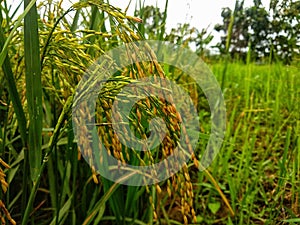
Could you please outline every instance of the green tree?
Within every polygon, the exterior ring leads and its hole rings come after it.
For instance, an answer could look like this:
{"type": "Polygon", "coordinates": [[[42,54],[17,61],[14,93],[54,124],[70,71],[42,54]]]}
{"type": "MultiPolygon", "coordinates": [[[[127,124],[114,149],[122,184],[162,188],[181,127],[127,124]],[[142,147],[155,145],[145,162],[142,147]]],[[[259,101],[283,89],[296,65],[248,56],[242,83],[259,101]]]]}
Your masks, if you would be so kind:
{"type": "Polygon", "coordinates": [[[227,37],[229,34],[229,30],[230,22],[232,14],[234,14],[233,28],[231,34],[231,47],[229,51],[232,57],[241,57],[245,51],[248,45],[248,41],[249,37],[248,32],[248,22],[246,19],[244,8],[244,1],[237,1],[233,12],[229,7],[223,8],[221,15],[223,19],[223,24],[215,24],[215,30],[219,32],[223,32],[223,36],[221,36],[221,41],[215,47],[219,50],[221,54],[226,54],[226,47],[227,37]]]}
{"type": "Polygon", "coordinates": [[[168,41],[174,44],[183,45],[189,46],[195,48],[197,54],[203,56],[209,54],[208,49],[208,44],[212,41],[213,37],[210,32],[209,34],[206,27],[201,30],[196,29],[198,28],[192,27],[186,23],[182,24],[178,24],[178,26],[171,29],[170,32],[167,32],[166,25],[166,8],[163,13],[158,7],[152,6],[145,6],[141,5],[140,9],[136,9],[135,15],[141,18],[143,22],[138,25],[139,31],[148,39],[156,39],[168,41]]]}
{"type": "Polygon", "coordinates": [[[194,27],[192,27],[188,24],[186,23],[184,24],[178,24],[177,28],[172,28],[169,34],[166,34],[165,39],[167,41],[169,41],[175,44],[181,44],[188,45],[191,47],[195,48],[196,53],[201,56],[204,57],[209,55],[208,46],[211,41],[212,41],[213,37],[212,33],[208,33],[208,29],[204,27],[201,31],[194,27]]]}
{"type": "Polygon", "coordinates": [[[286,0],[272,0],[270,3],[270,8],[272,15],[272,27],[273,35],[271,39],[272,46],[276,55],[286,63],[290,63],[295,57],[299,57],[300,53],[300,1],[286,0]]]}
{"type": "Polygon", "coordinates": [[[254,1],[254,6],[245,9],[246,18],[248,27],[247,28],[247,39],[249,43],[250,41],[251,50],[253,58],[257,59],[268,56],[270,53],[270,48],[269,37],[272,32],[271,26],[269,18],[269,14],[262,4],[260,0],[256,0],[258,1],[254,1]]]}
{"type": "Polygon", "coordinates": [[[286,63],[290,63],[295,56],[299,56],[300,40],[300,1],[284,0],[280,1],[276,0],[271,1],[270,6],[270,10],[268,10],[262,5],[261,0],[253,0],[253,6],[245,8],[244,5],[244,1],[237,1],[234,12],[229,8],[224,8],[221,14],[223,18],[223,24],[217,24],[214,29],[225,34],[221,37],[221,41],[216,46],[219,50],[221,54],[225,54],[226,45],[226,41],[228,34],[231,15],[234,14],[234,18],[233,27],[231,35],[230,46],[229,52],[233,58],[241,58],[245,59],[246,53],[250,45],[252,59],[257,60],[270,56],[274,56],[286,63]]]}
{"type": "Polygon", "coordinates": [[[163,32],[162,36],[163,35],[164,35],[165,24],[166,18],[166,12],[164,13],[160,11],[160,8],[150,5],[152,6],[147,6],[141,5],[140,8],[135,10],[135,16],[139,16],[142,20],[142,24],[141,22],[138,26],[139,31],[148,39],[156,39],[161,32],[163,32]]]}

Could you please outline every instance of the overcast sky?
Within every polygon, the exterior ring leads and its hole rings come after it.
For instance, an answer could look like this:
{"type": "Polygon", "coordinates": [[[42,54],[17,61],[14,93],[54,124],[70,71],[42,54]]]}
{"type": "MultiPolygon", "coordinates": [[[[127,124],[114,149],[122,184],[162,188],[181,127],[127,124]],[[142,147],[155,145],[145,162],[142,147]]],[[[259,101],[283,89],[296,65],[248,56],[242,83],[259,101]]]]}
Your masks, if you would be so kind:
{"type": "MultiPolygon", "coordinates": [[[[215,37],[212,42],[213,45],[218,42],[220,37],[219,33],[213,30],[215,24],[222,23],[222,18],[221,16],[222,8],[227,7],[234,9],[235,4],[235,0],[169,0],[168,6],[167,21],[167,29],[169,30],[174,27],[176,27],[178,23],[188,23],[192,26],[197,28],[198,30],[202,30],[202,28],[207,28],[215,37]]],[[[113,5],[124,9],[127,7],[129,0],[110,0],[109,2],[113,5]]],[[[145,0],[145,5],[156,5],[164,10],[165,0],[145,0]]],[[[128,13],[133,13],[135,6],[137,0],[132,0],[128,13]]],[[[245,6],[247,7],[253,5],[253,0],[245,0],[245,6]]],[[[262,0],[263,5],[268,9],[270,0],[262,0]]]]}
{"type": "MultiPolygon", "coordinates": [[[[229,7],[233,9],[235,4],[235,0],[169,0],[168,10],[167,17],[167,30],[177,26],[178,23],[188,23],[192,26],[200,30],[208,27],[208,31],[212,33],[215,37],[212,42],[213,45],[218,42],[220,38],[220,34],[213,30],[215,24],[222,23],[221,12],[223,7],[229,7]]],[[[127,6],[130,0],[108,0],[112,5],[120,8],[124,10],[127,6]]],[[[142,0],[140,1],[145,1],[145,5],[156,5],[163,10],[165,5],[165,0],[142,0]]],[[[134,12],[136,2],[140,0],[132,0],[129,9],[127,13],[133,15],[133,10],[134,12]]],[[[66,9],[70,7],[72,2],[74,3],[79,0],[63,0],[63,5],[66,9]]],[[[253,0],[245,0],[245,7],[253,5],[253,0]]],[[[7,2],[11,2],[15,7],[21,0],[7,0],[7,2]]],[[[262,0],[262,2],[268,10],[270,0],[262,0]]],[[[43,0],[38,0],[38,2],[43,2],[43,0]]],[[[60,0],[53,0],[56,1],[62,1],[60,0]]]]}
{"type": "MultiPolygon", "coordinates": [[[[213,25],[217,23],[222,22],[221,15],[222,8],[229,7],[233,9],[235,4],[235,0],[173,0],[169,0],[168,9],[168,20],[167,22],[168,26],[173,27],[178,23],[183,23],[187,22],[199,28],[205,28],[209,25],[213,26],[213,25]]],[[[125,9],[128,4],[129,0],[111,0],[109,1],[112,5],[125,9]]],[[[165,0],[145,0],[145,5],[155,5],[157,4],[160,8],[164,9],[165,4],[165,0]]],[[[129,13],[132,13],[135,7],[136,0],[132,0],[129,10],[129,13]]],[[[245,6],[253,5],[253,0],[245,0],[245,6]]],[[[268,8],[269,0],[262,0],[263,4],[268,8]]]]}

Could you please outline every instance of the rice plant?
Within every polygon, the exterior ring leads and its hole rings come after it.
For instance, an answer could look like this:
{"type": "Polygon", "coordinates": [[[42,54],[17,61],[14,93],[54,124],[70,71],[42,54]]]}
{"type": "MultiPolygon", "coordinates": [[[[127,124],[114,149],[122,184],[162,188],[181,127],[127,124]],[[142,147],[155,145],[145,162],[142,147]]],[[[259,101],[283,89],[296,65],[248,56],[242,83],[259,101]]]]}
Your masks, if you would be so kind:
{"type": "MultiPolygon", "coordinates": [[[[1,182],[0,215],[2,224],[190,224],[217,224],[297,223],[299,215],[300,142],[299,105],[300,94],[299,65],[285,66],[280,64],[256,65],[248,60],[246,66],[238,62],[214,61],[210,68],[223,86],[228,118],[224,144],[217,158],[208,169],[200,173],[197,169],[199,157],[205,149],[211,129],[209,107],[204,95],[192,79],[177,68],[158,62],[150,48],[143,49],[142,54],[135,42],[146,38],[142,15],[144,5],[140,2],[139,15],[129,15],[108,3],[96,0],[79,1],[66,10],[61,7],[61,2],[44,1],[37,5],[35,1],[24,0],[24,11],[19,4],[14,12],[6,0],[0,2],[0,64],[2,68],[0,72],[0,178],[1,182]],[[126,147],[113,130],[112,119],[109,113],[121,90],[127,85],[146,77],[165,78],[175,81],[190,95],[199,113],[200,127],[200,137],[196,152],[180,171],[163,182],[144,186],[127,186],[120,183],[131,178],[133,172],[112,182],[97,172],[99,166],[105,166],[108,161],[90,152],[99,137],[105,148],[99,149],[116,158],[120,166],[126,163],[139,166],[154,164],[168,157],[177,145],[181,126],[175,107],[163,98],[149,97],[137,102],[127,117],[120,112],[118,116],[129,121],[130,130],[123,129],[124,134],[131,130],[141,141],[149,136],[149,119],[159,116],[165,120],[168,131],[164,144],[142,153],[131,147],[126,147]],[[91,135],[88,130],[72,117],[72,106],[86,98],[86,93],[76,93],[78,85],[86,76],[87,70],[91,75],[98,67],[90,67],[108,51],[125,43],[129,44],[132,54],[124,56],[135,63],[122,68],[116,67],[108,56],[105,63],[117,71],[107,81],[97,95],[95,112],[89,112],[85,105],[78,109],[85,117],[95,114],[93,125],[96,136],[91,135]],[[79,138],[74,137],[74,124],[81,127],[79,138]],[[91,161],[92,167],[84,160],[88,155],[91,161]],[[141,62],[135,61],[137,57],[148,59],[141,62]],[[78,150],[78,145],[85,146],[84,152],[78,150]],[[17,18],[18,8],[22,11],[17,18]]],[[[162,25],[155,39],[163,40],[166,28],[162,25]]],[[[167,16],[167,6],[172,3],[166,1],[163,17],[165,23],[167,16]]],[[[93,87],[86,86],[84,90],[93,91],[93,87]]],[[[131,98],[139,97],[140,92],[136,92],[131,98]]],[[[192,154],[187,148],[185,154],[192,154]]],[[[131,93],[123,93],[127,98],[131,93]]],[[[230,48],[230,35],[227,42],[230,48]]]]}

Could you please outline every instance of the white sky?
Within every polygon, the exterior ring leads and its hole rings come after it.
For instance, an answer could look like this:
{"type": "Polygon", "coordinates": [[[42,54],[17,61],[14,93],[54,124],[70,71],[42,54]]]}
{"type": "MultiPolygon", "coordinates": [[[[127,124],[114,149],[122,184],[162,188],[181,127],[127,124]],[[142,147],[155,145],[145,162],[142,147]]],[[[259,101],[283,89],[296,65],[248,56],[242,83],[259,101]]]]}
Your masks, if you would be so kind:
{"type": "MultiPolygon", "coordinates": [[[[221,34],[215,31],[214,30],[214,25],[218,23],[222,23],[222,18],[221,16],[222,8],[227,7],[234,9],[235,4],[235,0],[169,0],[168,4],[167,23],[167,30],[171,30],[171,28],[177,27],[177,23],[189,23],[191,27],[195,27],[200,31],[204,28],[208,28],[209,34],[211,31],[214,37],[210,45],[214,45],[221,40],[220,39],[221,34]]],[[[109,0],[109,3],[124,10],[127,7],[130,0],[109,0]]],[[[140,1],[145,1],[145,5],[156,5],[163,10],[164,10],[166,0],[142,0],[140,1]]],[[[133,15],[136,3],[141,0],[137,0],[132,0],[129,8],[127,13],[133,15]]],[[[268,9],[269,7],[270,0],[261,0],[264,6],[268,9]]],[[[253,5],[253,0],[245,0],[245,7],[253,5]]],[[[66,4],[69,0],[64,0],[66,4]]]]}
{"type": "MultiPolygon", "coordinates": [[[[200,29],[209,27],[208,30],[210,32],[215,36],[212,42],[213,45],[218,42],[220,38],[220,34],[213,30],[215,24],[222,23],[222,19],[221,14],[222,8],[227,7],[233,9],[235,4],[235,0],[173,0],[169,0],[167,18],[167,30],[177,26],[178,23],[189,23],[192,27],[196,27],[199,31],[200,29]]],[[[124,10],[127,6],[130,0],[108,0],[112,5],[120,8],[124,10]]],[[[145,1],[145,5],[156,5],[163,10],[165,5],[165,0],[141,0],[142,2],[145,1]]],[[[131,4],[127,13],[132,15],[135,8],[135,3],[140,0],[132,0],[131,4]]],[[[77,2],[77,0],[62,0],[63,4],[62,4],[65,8],[69,8],[71,4],[70,2],[77,2]]],[[[270,0],[261,0],[267,10],[269,8],[269,4],[270,0]]],[[[253,5],[253,0],[245,0],[245,7],[253,5]]],[[[5,0],[9,3],[13,3],[13,5],[17,5],[16,3],[20,2],[20,0],[5,0]]],[[[44,0],[38,0],[38,2],[42,2],[44,0]]],[[[61,1],[59,0],[53,0],[56,1],[61,1]]]]}
{"type": "MultiPolygon", "coordinates": [[[[193,27],[195,27],[199,30],[201,30],[208,27],[208,31],[212,33],[215,37],[212,42],[212,44],[219,42],[220,34],[214,30],[214,25],[218,23],[222,23],[222,18],[221,16],[222,8],[228,7],[234,9],[235,4],[235,0],[205,0],[207,1],[199,0],[169,0],[168,4],[167,23],[167,30],[177,26],[178,23],[189,23],[193,27]]],[[[122,9],[126,8],[130,0],[110,0],[109,2],[113,5],[122,9]]],[[[156,5],[163,10],[165,5],[165,0],[145,0],[145,5],[156,5]]],[[[131,4],[129,8],[128,13],[133,13],[135,6],[137,0],[132,0],[131,4]]],[[[245,0],[245,7],[252,6],[253,4],[253,0],[245,0]]],[[[268,9],[269,7],[270,0],[262,0],[263,5],[268,9]]]]}
{"type": "MultiPolygon", "coordinates": [[[[178,23],[190,23],[194,26],[200,28],[205,28],[209,25],[213,26],[215,23],[222,22],[221,15],[222,8],[227,7],[234,8],[235,4],[235,0],[205,0],[207,1],[199,0],[169,0],[168,7],[168,19],[167,24],[173,27],[178,23]]],[[[163,10],[165,5],[165,0],[145,0],[145,5],[156,5],[163,10]]],[[[125,9],[128,4],[129,0],[110,0],[109,2],[113,5],[122,8],[120,9],[125,9]]],[[[136,1],[140,0],[132,0],[129,10],[130,13],[134,10],[136,1]]],[[[253,5],[253,0],[245,0],[245,7],[253,5]]],[[[262,0],[262,2],[267,9],[270,1],[271,0],[262,0]]]]}

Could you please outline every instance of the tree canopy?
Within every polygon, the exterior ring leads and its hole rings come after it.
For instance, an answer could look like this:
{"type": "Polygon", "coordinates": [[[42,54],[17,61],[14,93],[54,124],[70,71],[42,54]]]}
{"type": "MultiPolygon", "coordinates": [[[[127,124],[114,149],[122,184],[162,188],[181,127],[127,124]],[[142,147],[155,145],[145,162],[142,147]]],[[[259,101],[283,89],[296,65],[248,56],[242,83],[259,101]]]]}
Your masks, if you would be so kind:
{"type": "Polygon", "coordinates": [[[219,50],[221,54],[225,53],[226,43],[226,39],[229,33],[229,27],[231,16],[233,19],[233,25],[230,46],[230,50],[231,56],[245,59],[246,53],[250,49],[253,60],[260,60],[267,57],[273,59],[278,59],[282,60],[286,63],[290,63],[295,57],[299,57],[300,39],[300,1],[284,0],[271,0],[270,4],[267,10],[260,0],[253,0],[253,6],[247,7],[244,6],[244,0],[242,1],[237,1],[234,9],[224,8],[221,14],[224,23],[215,25],[215,30],[219,32],[224,32],[220,42],[216,46],[219,50]]]}
{"type": "MultiPolygon", "coordinates": [[[[223,22],[214,26],[215,31],[222,33],[220,41],[213,47],[218,49],[219,53],[222,55],[229,53],[232,58],[237,59],[246,60],[246,56],[250,50],[251,60],[255,61],[270,60],[280,60],[287,64],[291,63],[293,59],[298,58],[300,54],[300,1],[286,0],[271,0],[269,6],[264,6],[260,0],[253,0],[253,5],[245,8],[244,0],[238,1],[233,9],[227,7],[222,10],[221,14],[223,22]],[[228,53],[226,50],[226,43],[228,46],[228,53]],[[232,19],[232,28],[229,27],[232,19]],[[228,44],[228,36],[230,36],[228,44]]],[[[136,10],[136,15],[143,19],[143,23],[139,24],[139,29],[148,39],[152,39],[159,36],[159,37],[176,44],[183,44],[193,46],[198,54],[202,56],[209,54],[208,48],[213,38],[213,34],[209,33],[207,27],[200,30],[187,24],[179,24],[168,33],[165,25],[167,13],[154,6],[143,6],[140,10],[136,10]]]]}

